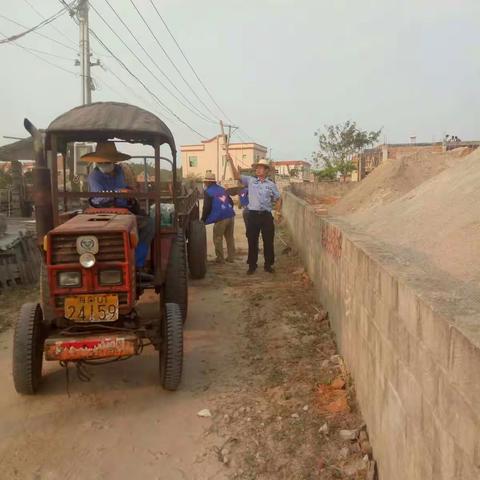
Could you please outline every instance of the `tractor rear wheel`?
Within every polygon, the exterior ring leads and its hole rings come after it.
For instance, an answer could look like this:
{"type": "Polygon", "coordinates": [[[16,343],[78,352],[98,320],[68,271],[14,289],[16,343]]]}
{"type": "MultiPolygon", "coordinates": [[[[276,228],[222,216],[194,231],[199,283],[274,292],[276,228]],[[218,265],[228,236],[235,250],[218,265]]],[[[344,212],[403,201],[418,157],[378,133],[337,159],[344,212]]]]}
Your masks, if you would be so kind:
{"type": "Polygon", "coordinates": [[[207,237],[205,224],[199,220],[192,220],[189,226],[188,249],[188,263],[191,276],[195,279],[201,279],[205,277],[207,269],[207,237]]]}
{"type": "Polygon", "coordinates": [[[15,327],[13,345],[13,378],[16,391],[21,394],[28,395],[36,394],[41,381],[43,357],[44,327],[43,324],[43,316],[41,308],[38,303],[25,303],[21,308],[15,327]]]}
{"type": "Polygon", "coordinates": [[[164,299],[164,303],[175,303],[180,306],[183,322],[186,318],[188,309],[188,282],[187,259],[185,237],[182,230],[178,232],[176,237],[172,244],[165,282],[164,299]]]}
{"type": "Polygon", "coordinates": [[[162,338],[160,350],[160,378],[162,386],[167,390],[173,391],[177,390],[181,380],[183,367],[183,321],[180,306],[174,303],[165,303],[164,308],[162,322],[162,338]]]}

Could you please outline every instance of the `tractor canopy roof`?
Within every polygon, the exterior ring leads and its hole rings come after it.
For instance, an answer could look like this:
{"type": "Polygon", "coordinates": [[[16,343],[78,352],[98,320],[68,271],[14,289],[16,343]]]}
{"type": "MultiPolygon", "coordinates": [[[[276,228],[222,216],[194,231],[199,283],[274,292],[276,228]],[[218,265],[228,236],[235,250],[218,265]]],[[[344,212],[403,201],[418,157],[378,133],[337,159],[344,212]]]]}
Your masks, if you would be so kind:
{"type": "Polygon", "coordinates": [[[97,102],[89,105],[76,107],[53,120],[46,131],[46,148],[50,148],[52,135],[56,135],[58,151],[64,151],[68,142],[78,141],[99,142],[114,138],[118,138],[131,143],[141,143],[153,146],[157,141],[160,145],[167,143],[170,147],[173,155],[176,151],[175,143],[172,133],[165,123],[155,115],[148,111],[129,104],[117,102],[97,102]]]}

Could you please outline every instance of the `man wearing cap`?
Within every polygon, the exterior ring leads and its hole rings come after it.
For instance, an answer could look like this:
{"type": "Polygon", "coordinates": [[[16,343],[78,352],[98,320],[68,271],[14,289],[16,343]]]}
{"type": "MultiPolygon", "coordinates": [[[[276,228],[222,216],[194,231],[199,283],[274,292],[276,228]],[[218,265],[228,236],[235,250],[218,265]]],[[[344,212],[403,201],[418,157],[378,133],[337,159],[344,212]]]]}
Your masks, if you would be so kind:
{"type": "MultiPolygon", "coordinates": [[[[96,163],[96,167],[91,171],[88,177],[89,188],[91,192],[116,192],[123,193],[131,191],[126,180],[124,171],[117,162],[130,159],[129,155],[117,151],[116,146],[114,142],[101,142],[97,144],[96,151],[82,156],[83,160],[96,163]]],[[[151,217],[144,215],[140,215],[138,205],[136,202],[126,198],[119,198],[97,197],[90,200],[92,206],[99,208],[126,208],[136,215],[139,240],[135,253],[137,268],[143,268],[148,254],[149,247],[154,237],[155,231],[155,226],[154,221],[151,217]]]]}
{"type": "Polygon", "coordinates": [[[270,166],[266,159],[261,159],[251,167],[255,170],[255,176],[240,175],[238,170],[235,166],[231,157],[227,156],[235,179],[239,181],[248,188],[248,213],[247,217],[248,263],[249,266],[247,274],[251,275],[257,270],[259,237],[261,232],[262,236],[264,249],[264,270],[270,273],[274,272],[273,267],[275,259],[274,250],[274,236],[275,230],[272,212],[274,206],[280,198],[280,194],[275,183],[267,178],[270,166]]]}
{"type": "Polygon", "coordinates": [[[202,221],[207,225],[213,223],[213,240],[215,248],[216,258],[217,263],[224,263],[223,238],[225,237],[227,248],[227,256],[226,261],[232,263],[234,260],[235,251],[234,234],[234,218],[235,214],[233,206],[233,202],[231,198],[223,187],[217,184],[215,174],[211,172],[206,172],[204,180],[205,189],[204,194],[204,201],[202,215],[202,221]]]}

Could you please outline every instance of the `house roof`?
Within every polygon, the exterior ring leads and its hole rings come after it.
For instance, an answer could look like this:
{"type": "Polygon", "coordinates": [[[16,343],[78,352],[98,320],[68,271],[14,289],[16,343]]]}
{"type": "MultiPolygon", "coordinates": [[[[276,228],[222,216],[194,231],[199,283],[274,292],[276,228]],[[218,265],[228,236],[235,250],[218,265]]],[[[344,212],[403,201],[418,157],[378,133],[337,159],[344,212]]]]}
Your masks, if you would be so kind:
{"type": "Polygon", "coordinates": [[[280,161],[273,161],[271,162],[273,166],[312,166],[309,162],[301,160],[282,160],[280,161]]]}

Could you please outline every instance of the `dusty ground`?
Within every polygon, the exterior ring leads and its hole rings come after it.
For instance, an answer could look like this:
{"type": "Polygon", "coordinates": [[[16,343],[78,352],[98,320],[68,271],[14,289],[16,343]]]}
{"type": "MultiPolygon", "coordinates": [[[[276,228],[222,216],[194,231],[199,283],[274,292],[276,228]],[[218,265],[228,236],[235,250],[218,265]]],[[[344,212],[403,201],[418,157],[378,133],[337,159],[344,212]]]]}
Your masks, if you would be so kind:
{"type": "MultiPolygon", "coordinates": [[[[310,284],[293,252],[278,238],[277,245],[277,274],[271,275],[260,270],[254,277],[245,277],[245,242],[242,222],[237,222],[237,239],[240,254],[235,264],[211,265],[206,280],[191,283],[189,316],[186,326],[185,373],[181,389],[174,394],[163,392],[157,384],[157,356],[153,350],[127,362],[97,367],[90,371],[93,376],[89,383],[80,382],[71,371],[70,396],[67,396],[65,371],[54,363],[44,367],[45,381],[39,396],[19,397],[12,388],[10,355],[11,329],[0,335],[0,381],[3,386],[0,398],[0,462],[2,479],[68,480],[141,478],[147,480],[269,479],[282,480],[366,478],[365,455],[369,450],[365,432],[359,432],[361,441],[340,439],[339,429],[358,429],[363,424],[355,404],[353,390],[340,358],[336,353],[326,314],[314,301],[310,284]],[[197,413],[207,408],[211,416],[201,417],[197,413]]],[[[18,294],[2,312],[8,323],[14,309],[12,303],[21,303],[18,294]]]]}

